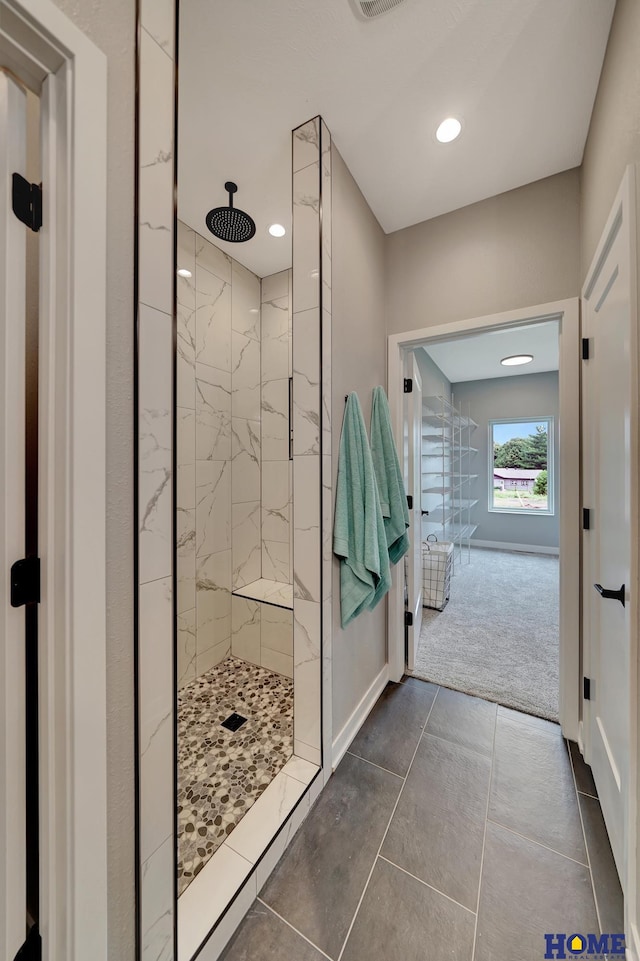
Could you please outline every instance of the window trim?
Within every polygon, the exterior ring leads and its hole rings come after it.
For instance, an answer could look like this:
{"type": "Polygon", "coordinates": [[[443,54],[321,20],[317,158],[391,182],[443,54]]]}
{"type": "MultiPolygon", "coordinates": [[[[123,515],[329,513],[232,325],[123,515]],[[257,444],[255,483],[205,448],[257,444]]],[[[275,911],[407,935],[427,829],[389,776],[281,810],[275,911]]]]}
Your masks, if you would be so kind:
{"type": "Polygon", "coordinates": [[[488,421],[488,512],[493,513],[507,514],[519,516],[538,516],[547,517],[555,515],[554,489],[555,485],[554,445],[555,433],[555,415],[550,415],[538,416],[515,417],[505,418],[493,418],[488,421]],[[547,464],[548,478],[548,506],[546,510],[531,508],[506,508],[494,506],[494,495],[493,476],[494,472],[493,451],[493,431],[494,425],[504,424],[533,423],[547,422],[548,450],[547,464]]]}

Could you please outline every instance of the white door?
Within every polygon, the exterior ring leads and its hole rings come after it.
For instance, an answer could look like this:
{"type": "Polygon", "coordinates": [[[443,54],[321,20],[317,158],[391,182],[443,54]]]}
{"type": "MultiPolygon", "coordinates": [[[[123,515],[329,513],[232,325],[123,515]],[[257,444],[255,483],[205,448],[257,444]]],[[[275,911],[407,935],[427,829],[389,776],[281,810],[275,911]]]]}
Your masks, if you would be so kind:
{"type": "Polygon", "coordinates": [[[409,531],[410,541],[410,549],[406,556],[407,586],[407,601],[406,608],[412,615],[412,623],[407,629],[406,667],[411,672],[415,665],[415,654],[419,643],[422,617],[422,570],[421,547],[422,542],[421,503],[421,470],[422,414],[422,388],[420,372],[413,351],[407,353],[406,368],[406,376],[411,382],[411,391],[405,394],[406,401],[405,430],[405,485],[407,493],[412,499],[412,506],[409,511],[410,523],[409,531]]]}
{"type": "Polygon", "coordinates": [[[26,937],[26,819],[25,708],[25,611],[11,606],[10,571],[12,564],[25,556],[25,286],[26,252],[25,229],[12,212],[12,174],[26,168],[26,95],[20,86],[0,70],[0,300],[2,307],[0,322],[0,396],[2,400],[0,418],[0,608],[1,623],[0,656],[0,951],[2,958],[12,961],[26,937]]]}
{"type": "Polygon", "coordinates": [[[630,725],[631,631],[637,600],[632,587],[631,570],[635,542],[631,530],[632,484],[637,484],[637,465],[632,458],[637,449],[633,433],[637,423],[632,390],[632,325],[638,323],[632,308],[634,301],[635,202],[633,198],[633,176],[630,170],[623,183],[583,291],[583,337],[588,338],[589,354],[583,365],[583,504],[590,509],[589,529],[583,534],[584,672],[590,681],[590,698],[583,704],[583,726],[586,759],[591,765],[622,886],[626,893],[632,855],[630,848],[630,725]]]}

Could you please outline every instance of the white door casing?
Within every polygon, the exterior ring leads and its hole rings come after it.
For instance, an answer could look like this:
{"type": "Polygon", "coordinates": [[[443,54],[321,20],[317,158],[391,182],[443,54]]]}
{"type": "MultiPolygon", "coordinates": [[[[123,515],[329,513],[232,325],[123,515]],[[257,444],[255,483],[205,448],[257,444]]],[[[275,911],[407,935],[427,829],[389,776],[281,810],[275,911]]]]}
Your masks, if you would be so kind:
{"type": "Polygon", "coordinates": [[[3,957],[12,961],[24,941],[26,932],[25,688],[25,609],[10,607],[10,567],[25,555],[25,338],[26,246],[25,229],[12,212],[12,173],[26,168],[26,91],[0,69],[0,294],[2,306],[0,321],[0,395],[2,402],[0,421],[0,551],[0,607],[2,622],[0,645],[0,807],[0,948],[3,957]]]}
{"type": "Polygon", "coordinates": [[[583,289],[583,336],[589,340],[589,357],[583,369],[583,503],[590,511],[590,529],[583,534],[583,634],[584,673],[591,681],[591,696],[583,705],[583,736],[586,760],[591,765],[625,899],[627,934],[635,923],[631,894],[637,865],[634,836],[636,817],[635,772],[637,692],[638,554],[637,536],[638,464],[638,386],[635,254],[636,250],[635,170],[628,168],[583,289]],[[624,589],[620,599],[603,596],[593,587],[596,583],[609,592],[624,589]]]}
{"type": "Polygon", "coordinates": [[[406,426],[404,468],[406,493],[412,497],[412,507],[409,511],[410,523],[409,531],[410,547],[406,556],[407,582],[407,610],[412,614],[413,622],[407,629],[406,665],[408,670],[413,671],[415,664],[415,655],[419,644],[422,619],[422,559],[421,555],[422,533],[421,508],[422,504],[421,489],[422,396],[422,385],[420,372],[414,353],[409,351],[406,355],[406,377],[412,380],[412,390],[404,395],[406,399],[406,426]]]}
{"type": "MultiPolygon", "coordinates": [[[[402,387],[406,352],[428,341],[442,341],[473,332],[477,333],[551,320],[560,321],[560,509],[560,554],[562,559],[560,575],[560,720],[565,737],[578,741],[579,734],[580,686],[580,535],[581,528],[579,455],[580,350],[579,300],[574,298],[390,335],[388,339],[388,394],[394,433],[398,445],[403,437],[404,404],[402,387]]],[[[400,578],[396,567],[389,597],[388,614],[389,680],[399,681],[404,669],[404,578],[400,578]]]]}
{"type": "Polygon", "coordinates": [[[107,961],[106,695],[106,460],[106,202],[107,142],[107,76],[105,55],[49,0],[0,0],[0,63],[41,98],[41,164],[43,184],[43,224],[40,235],[39,378],[39,541],[42,579],[39,617],[40,799],[40,914],[44,961],[107,961]]]}

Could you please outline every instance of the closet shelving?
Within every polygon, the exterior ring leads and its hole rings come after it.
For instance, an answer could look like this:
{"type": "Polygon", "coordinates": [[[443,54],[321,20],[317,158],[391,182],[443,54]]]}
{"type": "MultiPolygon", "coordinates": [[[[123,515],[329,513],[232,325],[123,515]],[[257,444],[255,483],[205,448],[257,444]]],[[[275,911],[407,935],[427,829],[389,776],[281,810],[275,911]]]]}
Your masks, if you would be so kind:
{"type": "Polygon", "coordinates": [[[476,527],[471,521],[471,509],[478,501],[473,495],[473,485],[478,475],[473,472],[473,460],[478,450],[472,444],[472,434],[478,426],[469,415],[455,406],[453,396],[450,400],[443,395],[423,397],[422,436],[422,482],[423,540],[433,533],[439,541],[448,541],[454,543],[454,561],[463,559],[464,552],[470,560],[470,542],[476,527]]]}

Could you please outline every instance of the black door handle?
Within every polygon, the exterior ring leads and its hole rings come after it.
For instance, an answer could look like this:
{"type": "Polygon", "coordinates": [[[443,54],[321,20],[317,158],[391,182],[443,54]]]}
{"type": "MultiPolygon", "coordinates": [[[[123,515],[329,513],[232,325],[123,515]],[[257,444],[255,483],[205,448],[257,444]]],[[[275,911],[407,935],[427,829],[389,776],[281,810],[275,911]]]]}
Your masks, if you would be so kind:
{"type": "Polygon", "coordinates": [[[601,584],[595,583],[594,587],[601,596],[606,599],[614,599],[619,601],[625,607],[625,585],[623,584],[619,590],[613,590],[604,588],[601,584]]]}

